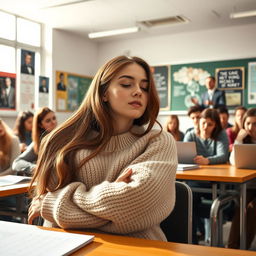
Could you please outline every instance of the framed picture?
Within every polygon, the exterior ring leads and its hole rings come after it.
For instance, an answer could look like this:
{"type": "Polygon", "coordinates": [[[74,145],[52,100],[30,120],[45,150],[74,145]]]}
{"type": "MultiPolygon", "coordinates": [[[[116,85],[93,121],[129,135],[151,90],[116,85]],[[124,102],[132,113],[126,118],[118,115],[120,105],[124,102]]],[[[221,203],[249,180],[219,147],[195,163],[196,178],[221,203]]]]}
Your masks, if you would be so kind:
{"type": "Polygon", "coordinates": [[[225,91],[226,99],[226,103],[227,107],[233,107],[242,106],[243,104],[243,91],[241,90],[232,90],[234,91],[229,90],[227,91],[225,91]]]}

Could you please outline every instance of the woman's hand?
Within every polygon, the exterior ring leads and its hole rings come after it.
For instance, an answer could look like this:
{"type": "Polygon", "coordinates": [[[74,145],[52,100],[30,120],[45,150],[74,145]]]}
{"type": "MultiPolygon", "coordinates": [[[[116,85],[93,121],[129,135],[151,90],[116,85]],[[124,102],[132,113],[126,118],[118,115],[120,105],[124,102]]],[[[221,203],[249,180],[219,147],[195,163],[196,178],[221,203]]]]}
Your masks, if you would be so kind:
{"type": "Polygon", "coordinates": [[[238,134],[235,140],[240,143],[243,143],[243,139],[248,135],[247,131],[245,129],[241,129],[238,134]]]}
{"type": "Polygon", "coordinates": [[[201,156],[203,155],[199,155],[194,158],[194,162],[197,164],[204,165],[208,165],[209,163],[209,159],[205,157],[201,156]]]}
{"type": "Polygon", "coordinates": [[[42,203],[42,198],[36,198],[38,199],[33,199],[31,204],[29,208],[28,217],[28,224],[33,224],[33,220],[38,217],[40,216],[41,207],[42,203]]]}
{"type": "Polygon", "coordinates": [[[129,168],[123,172],[116,180],[115,182],[121,182],[130,183],[131,181],[132,170],[133,169],[129,168]]]}

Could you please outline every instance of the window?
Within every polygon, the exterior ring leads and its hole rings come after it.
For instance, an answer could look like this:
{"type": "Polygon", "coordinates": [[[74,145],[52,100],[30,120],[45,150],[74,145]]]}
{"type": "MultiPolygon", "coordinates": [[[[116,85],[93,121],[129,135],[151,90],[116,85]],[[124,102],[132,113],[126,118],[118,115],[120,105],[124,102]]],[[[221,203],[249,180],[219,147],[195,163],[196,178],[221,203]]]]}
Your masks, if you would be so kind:
{"type": "Polygon", "coordinates": [[[16,69],[15,68],[15,62],[16,64],[15,57],[15,48],[13,47],[8,46],[0,44],[0,54],[1,58],[0,65],[0,71],[4,72],[15,73],[16,69]]]}
{"type": "Polygon", "coordinates": [[[1,23],[0,30],[0,37],[6,39],[11,40],[15,40],[15,16],[4,12],[0,11],[0,25],[1,23]]]}

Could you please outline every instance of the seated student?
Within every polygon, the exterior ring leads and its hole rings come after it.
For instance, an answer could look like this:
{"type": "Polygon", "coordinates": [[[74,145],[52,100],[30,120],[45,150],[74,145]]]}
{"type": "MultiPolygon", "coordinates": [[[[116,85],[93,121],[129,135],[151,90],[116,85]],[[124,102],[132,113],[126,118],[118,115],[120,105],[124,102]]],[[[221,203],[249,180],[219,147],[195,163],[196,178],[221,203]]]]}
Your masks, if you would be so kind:
{"type": "Polygon", "coordinates": [[[223,129],[226,129],[232,127],[232,126],[228,121],[229,117],[229,113],[227,108],[224,106],[220,106],[222,107],[217,108],[217,112],[218,111],[221,123],[223,129]]]}
{"type": "Polygon", "coordinates": [[[36,217],[40,215],[44,218],[44,226],[58,226],[62,228],[92,229],[96,232],[116,234],[155,240],[167,240],[159,224],[168,216],[174,207],[175,199],[175,180],[177,164],[177,155],[175,141],[171,135],[161,130],[152,129],[157,120],[159,109],[159,100],[150,67],[145,61],[137,57],[120,56],[111,60],[99,69],[92,82],[83,102],[77,111],[53,133],[44,138],[33,180],[37,182],[34,198],[29,211],[29,224],[36,217]]]}
{"type": "Polygon", "coordinates": [[[34,114],[32,112],[28,111],[24,111],[20,112],[16,120],[14,130],[14,134],[19,138],[20,142],[21,153],[25,151],[27,147],[32,141],[32,128],[33,118],[34,114]]]}
{"type": "Polygon", "coordinates": [[[35,162],[37,161],[39,147],[42,139],[45,135],[53,130],[57,126],[57,122],[55,114],[52,110],[47,107],[43,107],[36,112],[34,116],[33,122],[32,135],[32,142],[23,153],[16,158],[13,163],[12,168],[19,173],[24,173],[29,176],[31,176],[32,171],[35,166],[35,162]]]}
{"type": "MultiPolygon", "coordinates": [[[[12,131],[3,120],[0,119],[0,176],[8,175],[12,175],[15,174],[11,167],[13,160],[20,154],[19,139],[14,135],[12,131]]],[[[0,207],[2,211],[6,210],[6,207],[15,207],[16,203],[16,201],[14,197],[4,197],[0,198],[0,207]]],[[[14,219],[10,216],[5,216],[1,215],[0,220],[11,221],[14,219]]]]}
{"type": "Polygon", "coordinates": [[[19,140],[13,133],[12,131],[3,120],[0,119],[0,176],[12,174],[14,174],[14,173],[11,167],[14,160],[20,153],[19,140]]]}
{"type": "Polygon", "coordinates": [[[247,109],[245,107],[241,106],[237,107],[236,106],[235,113],[235,122],[234,126],[231,127],[226,129],[227,135],[228,135],[229,143],[229,150],[231,153],[233,146],[234,142],[240,129],[242,129],[242,125],[243,117],[247,109]]]}
{"type": "MultiPolygon", "coordinates": [[[[196,134],[194,130],[191,131],[185,134],[184,141],[195,141],[196,143],[197,155],[194,160],[195,163],[202,165],[215,164],[220,164],[228,162],[228,140],[226,132],[222,128],[220,121],[219,115],[216,109],[206,109],[201,113],[201,117],[199,123],[199,134],[196,134]]],[[[200,211],[202,204],[202,198],[209,198],[210,194],[202,193],[193,193],[193,231],[192,235],[193,243],[198,244],[197,230],[199,229],[200,233],[204,236],[204,229],[201,218],[209,218],[209,212],[202,214],[200,211]]],[[[199,182],[193,181],[189,181],[188,185],[192,187],[202,187],[209,188],[212,186],[210,184],[199,182]]]]}
{"type": "Polygon", "coordinates": [[[184,133],[179,130],[179,120],[177,115],[170,115],[167,122],[166,127],[167,132],[171,133],[175,140],[178,141],[183,141],[184,135],[184,133]]]}
{"type": "Polygon", "coordinates": [[[191,106],[188,110],[188,116],[192,119],[194,127],[188,128],[185,133],[185,134],[194,129],[196,132],[197,135],[199,131],[199,122],[202,110],[201,106],[197,105],[193,106],[191,106]]]}
{"type": "MultiPolygon", "coordinates": [[[[249,249],[254,238],[256,233],[256,185],[255,180],[247,185],[247,197],[246,195],[247,202],[246,213],[247,211],[246,234],[246,248],[249,249]]],[[[247,111],[244,115],[242,125],[243,125],[238,134],[235,141],[235,144],[256,144],[256,108],[252,108],[247,110],[247,111]]],[[[239,207],[237,207],[232,221],[228,243],[228,248],[240,248],[240,212],[239,207]]],[[[230,163],[234,166],[234,151],[232,151],[230,157],[230,163]]]]}

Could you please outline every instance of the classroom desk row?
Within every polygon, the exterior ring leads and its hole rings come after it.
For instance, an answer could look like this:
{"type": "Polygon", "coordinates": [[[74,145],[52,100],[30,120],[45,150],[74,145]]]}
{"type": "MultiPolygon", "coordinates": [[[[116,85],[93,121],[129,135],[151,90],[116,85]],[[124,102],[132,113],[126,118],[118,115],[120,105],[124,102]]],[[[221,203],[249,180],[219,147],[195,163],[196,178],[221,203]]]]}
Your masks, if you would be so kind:
{"type": "MultiPolygon", "coordinates": [[[[248,182],[256,178],[256,171],[247,169],[237,169],[233,166],[226,164],[224,165],[209,165],[201,166],[200,169],[193,170],[180,172],[178,171],[176,175],[176,179],[187,180],[208,181],[212,182],[212,189],[213,199],[217,198],[217,184],[229,183],[236,184],[240,185],[240,219],[242,220],[240,223],[240,248],[245,250],[246,238],[246,224],[246,186],[248,182]]],[[[26,193],[28,189],[29,183],[25,183],[23,184],[18,184],[4,187],[0,187],[0,197],[5,196],[26,193]]],[[[222,191],[225,193],[225,190],[222,191]]]]}

